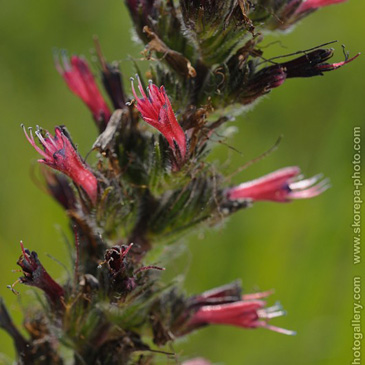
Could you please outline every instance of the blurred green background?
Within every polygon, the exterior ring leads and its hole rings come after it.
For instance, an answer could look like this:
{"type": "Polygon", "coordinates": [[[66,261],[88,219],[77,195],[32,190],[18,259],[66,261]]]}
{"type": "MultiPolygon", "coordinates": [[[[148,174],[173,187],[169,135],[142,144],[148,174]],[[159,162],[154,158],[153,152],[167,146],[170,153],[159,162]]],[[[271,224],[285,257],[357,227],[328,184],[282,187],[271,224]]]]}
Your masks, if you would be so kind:
{"type": "MultiPolygon", "coordinates": [[[[213,158],[222,160],[229,158],[232,171],[271,147],[281,133],[285,136],[278,151],[235,177],[235,182],[245,181],[285,166],[298,165],[308,177],[321,172],[331,178],[332,188],[323,195],[315,199],[287,204],[261,203],[248,210],[239,212],[221,227],[194,234],[186,241],[190,249],[190,270],[187,275],[186,290],[192,294],[241,278],[246,291],[275,288],[275,294],[268,300],[271,305],[280,300],[289,316],[272,320],[273,324],[298,331],[297,336],[289,337],[265,330],[245,330],[229,327],[209,327],[176,344],[175,349],[179,354],[189,357],[201,355],[216,363],[235,364],[344,364],[352,362],[352,279],[363,268],[352,265],[352,179],[352,126],[364,124],[364,55],[354,62],[323,77],[289,80],[281,87],[275,90],[253,110],[235,121],[239,131],[229,142],[242,153],[236,153],[221,144],[214,153],[213,158]]],[[[104,1],[14,0],[1,2],[0,63],[1,82],[0,93],[2,131],[0,135],[1,154],[0,225],[0,246],[2,259],[0,267],[0,291],[18,324],[22,319],[21,306],[30,300],[25,286],[18,286],[22,296],[16,297],[7,288],[19,275],[11,272],[20,254],[19,240],[23,240],[26,246],[37,251],[49,272],[57,277],[62,276],[62,268],[45,255],[51,255],[66,262],[66,250],[59,232],[68,230],[65,216],[61,208],[31,182],[30,171],[38,156],[26,141],[19,126],[22,122],[29,126],[39,124],[48,129],[57,124],[66,124],[84,156],[96,138],[96,131],[87,108],[70,93],[53,67],[52,52],[54,47],[89,56],[94,33],[99,36],[106,57],[110,60],[120,59],[126,81],[132,73],[129,55],[139,58],[142,46],[131,42],[130,20],[123,2],[114,0],[104,1]]],[[[351,55],[364,50],[364,22],[365,2],[355,1],[322,9],[306,19],[291,32],[270,38],[282,42],[267,49],[266,57],[302,50],[333,40],[338,40],[334,62],[343,60],[341,44],[345,44],[351,55]]],[[[13,347],[9,337],[0,332],[0,352],[13,357],[13,347]]]]}

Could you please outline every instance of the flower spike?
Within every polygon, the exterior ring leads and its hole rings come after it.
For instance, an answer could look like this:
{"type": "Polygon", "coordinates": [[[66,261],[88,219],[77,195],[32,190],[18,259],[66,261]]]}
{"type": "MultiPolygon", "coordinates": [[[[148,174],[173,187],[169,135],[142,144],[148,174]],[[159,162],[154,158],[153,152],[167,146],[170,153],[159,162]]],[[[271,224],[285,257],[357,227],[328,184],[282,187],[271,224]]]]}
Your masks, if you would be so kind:
{"type": "Polygon", "coordinates": [[[150,81],[147,88],[148,92],[148,96],[146,95],[139,77],[137,74],[138,82],[138,88],[142,96],[140,99],[137,94],[134,87],[134,79],[131,78],[132,91],[134,96],[137,101],[136,107],[146,122],[161,132],[168,142],[179,165],[183,163],[186,157],[187,147],[186,136],[181,126],[177,121],[173,111],[168,97],[163,86],[159,88],[150,81]]]}
{"type": "Polygon", "coordinates": [[[255,180],[243,183],[235,187],[226,190],[225,195],[227,199],[235,201],[247,200],[256,201],[264,201],[287,202],[291,201],[293,199],[304,199],[314,197],[322,193],[329,188],[328,180],[323,180],[319,182],[321,176],[319,175],[303,180],[299,180],[300,176],[300,169],[297,167],[287,167],[264,176],[255,180]]]}
{"type": "Polygon", "coordinates": [[[68,133],[64,127],[55,127],[55,137],[51,136],[48,131],[42,131],[38,126],[35,133],[39,141],[43,148],[43,150],[37,145],[33,137],[32,128],[29,128],[29,135],[27,132],[23,124],[22,126],[26,137],[29,142],[42,157],[38,162],[45,164],[63,173],[72,179],[75,184],[83,188],[93,203],[95,204],[97,199],[97,180],[87,166],[81,159],[74,146],[68,133]]]}
{"type": "Polygon", "coordinates": [[[91,111],[95,120],[99,127],[105,127],[111,116],[111,112],[99,90],[94,78],[87,63],[83,58],[76,56],[71,57],[70,62],[67,56],[64,54],[62,55],[63,67],[59,62],[58,57],[55,57],[56,68],[65,81],[70,90],[75,94],[81,98],[91,111]]]}

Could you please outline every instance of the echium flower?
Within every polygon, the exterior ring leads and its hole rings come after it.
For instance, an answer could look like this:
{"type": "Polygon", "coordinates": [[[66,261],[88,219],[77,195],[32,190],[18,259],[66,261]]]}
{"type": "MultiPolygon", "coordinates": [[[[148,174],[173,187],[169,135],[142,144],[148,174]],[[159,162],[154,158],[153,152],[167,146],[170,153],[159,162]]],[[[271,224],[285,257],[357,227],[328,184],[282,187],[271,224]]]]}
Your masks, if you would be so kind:
{"type": "Polygon", "coordinates": [[[295,13],[302,13],[306,12],[310,10],[315,10],[319,8],[335,4],[344,2],[346,0],[304,0],[297,9],[295,13]]]}
{"type": "Polygon", "coordinates": [[[197,309],[191,308],[192,311],[196,310],[190,318],[186,326],[187,333],[202,326],[213,324],[218,324],[229,325],[246,328],[266,328],[273,331],[288,335],[295,335],[294,331],[288,330],[271,325],[268,322],[270,319],[284,315],[285,313],[278,304],[271,307],[266,307],[266,302],[262,299],[271,294],[271,291],[244,295],[237,301],[222,303],[215,303],[206,305],[202,305],[197,309]]]}
{"type": "Polygon", "coordinates": [[[111,116],[111,112],[99,90],[94,78],[86,61],[80,57],[76,56],[71,56],[70,62],[65,54],[62,58],[63,62],[63,68],[56,57],[56,67],[61,76],[63,77],[71,91],[82,99],[85,104],[86,104],[92,113],[95,120],[99,127],[99,128],[104,129],[111,116]]]}
{"type": "Polygon", "coordinates": [[[29,128],[29,136],[24,126],[22,125],[26,137],[30,143],[43,158],[37,161],[44,164],[45,164],[63,173],[72,179],[77,186],[82,187],[94,204],[96,203],[98,186],[97,180],[93,173],[89,170],[88,166],[82,161],[74,146],[68,133],[64,127],[60,126],[55,128],[55,136],[53,137],[46,131],[42,132],[38,126],[35,133],[43,148],[43,150],[37,145],[34,139],[31,128],[29,128]]]}
{"type": "Polygon", "coordinates": [[[290,201],[293,199],[302,199],[314,197],[322,193],[329,187],[328,180],[323,180],[318,183],[320,179],[320,174],[311,178],[300,180],[300,168],[295,166],[283,168],[257,179],[243,183],[235,187],[227,189],[225,192],[225,196],[228,200],[235,201],[249,200],[254,201],[263,201],[286,202],[290,201]]]}
{"type": "Polygon", "coordinates": [[[36,287],[44,291],[47,297],[50,301],[52,305],[57,306],[60,302],[60,298],[64,296],[64,290],[59,284],[54,281],[44,268],[38,258],[37,253],[33,251],[31,252],[27,249],[25,249],[22,242],[21,243],[22,254],[17,262],[17,263],[21,268],[24,276],[19,279],[20,282],[27,285],[36,287]]]}
{"type": "Polygon", "coordinates": [[[300,20],[314,11],[320,8],[331,5],[343,2],[347,0],[286,0],[285,5],[279,11],[273,19],[274,23],[274,28],[283,29],[287,29],[300,20]]]}
{"type": "Polygon", "coordinates": [[[138,76],[138,88],[143,98],[138,97],[134,87],[133,78],[131,78],[132,84],[132,92],[137,102],[136,107],[139,111],[146,122],[161,132],[161,134],[165,137],[173,152],[178,166],[182,165],[186,158],[187,148],[187,143],[185,134],[181,126],[177,121],[168,97],[163,86],[159,88],[150,81],[147,88],[148,92],[148,97],[143,89],[142,84],[138,76]]]}

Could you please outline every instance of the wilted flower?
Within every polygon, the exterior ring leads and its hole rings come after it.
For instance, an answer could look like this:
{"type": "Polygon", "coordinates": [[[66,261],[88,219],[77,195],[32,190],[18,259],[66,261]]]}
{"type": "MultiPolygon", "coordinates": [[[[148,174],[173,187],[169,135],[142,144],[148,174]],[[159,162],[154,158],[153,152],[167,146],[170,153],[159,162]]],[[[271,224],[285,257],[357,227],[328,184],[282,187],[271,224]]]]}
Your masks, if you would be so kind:
{"type": "Polygon", "coordinates": [[[284,329],[268,324],[268,320],[285,314],[279,305],[277,305],[270,307],[265,307],[267,302],[255,299],[255,296],[261,297],[265,297],[271,293],[269,292],[264,293],[260,293],[246,296],[242,296],[242,300],[230,303],[214,305],[205,305],[199,308],[193,315],[187,324],[187,328],[194,329],[204,325],[213,324],[233,325],[234,326],[246,328],[256,328],[261,327],[269,329],[273,331],[288,335],[295,335],[294,331],[284,329]]]}
{"type": "Polygon", "coordinates": [[[127,246],[123,245],[118,246],[114,246],[106,250],[104,258],[105,260],[99,267],[104,263],[106,263],[108,267],[110,276],[112,281],[113,290],[121,292],[126,294],[135,289],[138,284],[136,276],[140,273],[144,271],[151,270],[166,270],[160,267],[149,265],[151,266],[143,266],[135,270],[132,260],[127,260],[127,256],[133,246],[133,242],[127,246]]]}
{"type": "Polygon", "coordinates": [[[173,152],[179,166],[185,160],[187,149],[187,145],[185,133],[180,125],[177,121],[171,106],[170,102],[163,86],[159,88],[150,81],[147,91],[148,89],[148,98],[144,91],[140,80],[138,77],[138,88],[143,98],[139,98],[136,93],[134,86],[133,79],[132,79],[132,88],[133,94],[137,101],[136,107],[139,111],[146,122],[161,132],[168,142],[173,152]]]}
{"type": "Polygon", "coordinates": [[[110,118],[111,112],[99,90],[97,85],[88,65],[85,60],[77,56],[72,56],[70,62],[66,56],[63,56],[63,68],[56,57],[56,67],[58,71],[64,79],[72,92],[81,98],[91,111],[98,126],[104,129],[110,118]]]}
{"type": "Polygon", "coordinates": [[[27,139],[30,143],[44,158],[37,161],[60,171],[71,178],[75,184],[83,188],[93,203],[96,203],[97,197],[97,179],[81,159],[74,146],[68,133],[64,127],[55,127],[55,136],[53,137],[45,130],[45,137],[38,126],[35,133],[44,149],[39,148],[34,139],[31,128],[29,128],[29,136],[24,126],[22,126],[27,139]]]}
{"type": "Polygon", "coordinates": [[[235,187],[226,190],[225,195],[227,199],[232,200],[272,201],[279,202],[287,202],[293,199],[302,199],[314,197],[325,191],[329,187],[327,179],[317,183],[320,179],[319,175],[304,180],[300,180],[300,169],[297,167],[285,167],[255,180],[243,183],[235,187]]]}
{"type": "Polygon", "coordinates": [[[64,296],[64,291],[62,287],[54,281],[44,268],[40,262],[37,253],[33,251],[31,252],[27,249],[25,249],[22,242],[21,243],[22,254],[17,262],[17,263],[21,268],[23,272],[24,276],[19,279],[20,282],[27,285],[36,287],[44,291],[46,295],[50,301],[52,305],[58,306],[60,302],[60,298],[64,296]]]}

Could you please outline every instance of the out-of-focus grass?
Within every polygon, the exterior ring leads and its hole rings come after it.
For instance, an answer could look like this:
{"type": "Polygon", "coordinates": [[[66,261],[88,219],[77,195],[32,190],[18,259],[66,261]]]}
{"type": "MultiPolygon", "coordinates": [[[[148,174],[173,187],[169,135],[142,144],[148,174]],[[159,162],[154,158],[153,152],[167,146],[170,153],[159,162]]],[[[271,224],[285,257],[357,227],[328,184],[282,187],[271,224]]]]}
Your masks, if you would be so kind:
{"type": "MultiPolygon", "coordinates": [[[[191,295],[241,277],[245,290],[276,288],[276,292],[269,300],[272,304],[279,299],[290,315],[274,320],[274,324],[299,331],[296,337],[288,337],[264,330],[245,330],[218,326],[204,329],[175,346],[175,350],[187,356],[202,355],[216,362],[231,364],[342,364],[351,362],[352,278],[356,270],[352,264],[351,206],[352,200],[352,126],[364,124],[364,61],[361,57],[348,66],[318,78],[289,80],[251,111],[233,122],[240,130],[228,143],[242,152],[237,154],[222,143],[214,153],[213,159],[222,160],[229,158],[232,171],[271,147],[279,135],[285,135],[279,150],[235,177],[235,182],[251,179],[284,166],[299,165],[308,177],[321,172],[331,178],[332,188],[323,195],[315,199],[287,204],[261,203],[248,210],[239,212],[219,228],[209,229],[188,239],[191,254],[191,268],[187,276],[186,289],[191,295]]],[[[0,291],[18,324],[22,321],[21,304],[29,300],[26,287],[19,287],[22,296],[16,297],[5,287],[19,276],[11,272],[20,254],[19,239],[23,239],[26,246],[37,251],[48,270],[57,277],[63,277],[63,269],[47,257],[46,252],[67,263],[67,253],[57,227],[68,233],[67,221],[61,209],[31,182],[30,170],[37,156],[25,139],[19,126],[21,122],[32,126],[39,124],[51,130],[55,124],[66,124],[84,155],[96,137],[96,129],[86,108],[66,88],[53,66],[52,51],[54,47],[89,56],[93,35],[98,34],[107,59],[120,59],[125,79],[133,73],[128,55],[139,57],[140,45],[133,44],[127,12],[121,1],[25,1],[2,2],[0,42],[1,46],[0,69],[1,76],[0,97],[2,120],[1,146],[0,243],[3,259],[0,268],[0,291]]],[[[290,34],[270,37],[283,43],[271,46],[267,51],[270,55],[285,54],[337,39],[335,60],[343,60],[340,44],[345,43],[352,54],[363,50],[364,25],[362,17],[365,5],[356,0],[348,3],[323,9],[304,21],[290,34]]],[[[0,337],[0,352],[13,356],[12,343],[2,331],[0,337]]]]}

